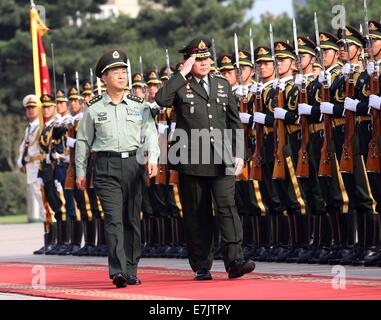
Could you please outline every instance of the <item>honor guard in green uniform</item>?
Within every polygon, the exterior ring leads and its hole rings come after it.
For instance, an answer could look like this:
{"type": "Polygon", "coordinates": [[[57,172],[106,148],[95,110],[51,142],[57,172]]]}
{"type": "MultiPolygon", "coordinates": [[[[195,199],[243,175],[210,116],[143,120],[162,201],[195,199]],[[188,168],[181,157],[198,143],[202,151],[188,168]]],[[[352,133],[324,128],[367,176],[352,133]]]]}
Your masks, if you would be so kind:
{"type": "MultiPolygon", "coordinates": [[[[234,175],[241,174],[243,166],[243,141],[235,136],[223,140],[216,135],[223,134],[224,130],[231,129],[237,134],[242,127],[233,93],[227,79],[221,77],[210,75],[210,55],[211,40],[205,36],[194,39],[184,48],[179,52],[184,54],[185,63],[181,71],[169,79],[157,93],[156,100],[161,107],[173,107],[176,114],[176,127],[174,138],[178,135],[184,135],[184,139],[176,139],[170,149],[178,147],[180,154],[179,162],[174,164],[179,173],[179,185],[180,197],[183,211],[189,262],[195,274],[195,280],[208,280],[212,279],[210,272],[213,260],[212,244],[213,234],[213,223],[212,194],[215,204],[215,213],[221,216],[220,227],[222,236],[224,264],[230,278],[240,277],[256,268],[253,260],[244,260],[242,249],[242,228],[237,211],[234,198],[235,179],[234,175]],[[200,137],[200,130],[208,133],[206,140],[200,137]],[[198,136],[193,136],[196,131],[198,136]]],[[[178,162],[170,157],[169,161],[178,162]]]]}
{"type": "MultiPolygon", "coordinates": [[[[355,27],[347,26],[338,30],[338,42],[340,58],[345,63],[342,68],[342,79],[343,93],[342,98],[344,111],[341,116],[344,121],[344,126],[342,132],[335,132],[334,136],[336,145],[339,150],[336,150],[340,163],[340,168],[349,198],[349,203],[350,215],[354,215],[356,228],[352,229],[352,224],[349,224],[348,236],[339,255],[329,261],[330,264],[354,265],[358,264],[361,265],[366,253],[366,249],[371,241],[371,231],[373,228],[372,218],[376,212],[376,203],[373,197],[366,169],[364,158],[365,151],[361,152],[360,141],[360,137],[358,133],[358,128],[361,123],[370,123],[370,118],[367,107],[361,107],[359,87],[363,87],[364,79],[366,75],[363,71],[363,66],[360,60],[361,52],[365,43],[363,36],[355,27]],[[357,237],[355,236],[354,230],[356,230],[357,237]]],[[[333,113],[335,114],[337,110],[334,106],[333,113]]]]}
{"type": "MultiPolygon", "coordinates": [[[[299,120],[300,126],[297,131],[297,139],[293,139],[291,146],[294,159],[297,159],[296,175],[306,198],[305,199],[308,209],[308,215],[300,215],[296,216],[297,229],[299,234],[297,236],[298,248],[292,255],[287,258],[287,262],[307,262],[312,253],[319,246],[319,239],[320,221],[322,216],[326,216],[327,211],[326,204],[322,195],[321,188],[318,178],[318,167],[316,163],[313,143],[309,143],[315,133],[311,134],[309,124],[308,117],[301,115],[299,120]],[[312,231],[310,236],[309,229],[310,224],[312,231]]],[[[316,57],[316,44],[308,38],[304,37],[297,37],[298,52],[299,56],[297,58],[298,63],[295,84],[298,89],[298,110],[303,107],[312,108],[309,104],[313,99],[315,80],[313,73],[313,63],[316,57]]]]}
{"type": "Polygon", "coordinates": [[[124,287],[128,284],[141,284],[137,276],[137,269],[141,251],[140,212],[146,172],[144,161],[145,154],[148,160],[147,170],[150,178],[157,174],[157,161],[159,156],[158,137],[154,121],[149,106],[143,103],[143,99],[130,95],[125,95],[124,89],[127,84],[127,56],[122,50],[113,49],[106,52],[99,60],[96,67],[96,76],[103,79],[107,87],[106,93],[91,100],[90,106],[84,114],[77,136],[76,149],[76,171],[78,188],[84,191],[86,184],[87,161],[91,151],[95,152],[95,174],[94,185],[96,193],[99,197],[105,213],[105,231],[108,248],[109,275],[116,287],[124,287]]]}
{"type": "Polygon", "coordinates": [[[243,173],[237,178],[236,185],[236,199],[237,209],[242,221],[243,227],[243,245],[244,255],[247,257],[254,255],[257,245],[253,240],[257,238],[254,234],[256,230],[255,223],[257,219],[260,215],[265,215],[266,211],[260,191],[258,182],[253,180],[249,180],[249,171],[250,161],[254,147],[254,140],[248,126],[251,115],[248,105],[249,100],[251,99],[252,93],[250,89],[253,83],[252,79],[254,67],[252,62],[252,58],[249,52],[242,50],[238,50],[239,68],[235,52],[231,55],[233,64],[235,68],[236,74],[239,84],[237,88],[234,92],[236,99],[241,121],[244,128],[245,140],[245,167],[243,173]]]}
{"type": "Polygon", "coordinates": [[[84,100],[84,101],[86,104],[92,99],[93,95],[91,83],[89,81],[85,81],[82,86],[81,95],[84,100]]]}
{"type": "MultiPolygon", "coordinates": [[[[259,46],[254,50],[255,60],[259,77],[259,83],[253,85],[250,89],[252,95],[248,105],[249,111],[253,113],[253,117],[249,123],[249,128],[253,128],[253,123],[255,123],[254,130],[259,126],[263,126],[263,142],[261,147],[258,143],[260,137],[256,137],[256,141],[255,148],[260,148],[262,180],[259,183],[260,191],[265,205],[269,214],[264,217],[261,214],[256,220],[256,225],[257,249],[253,254],[252,258],[257,261],[266,261],[276,255],[280,248],[280,221],[282,213],[280,202],[272,175],[274,164],[274,147],[273,124],[273,115],[274,111],[272,103],[275,95],[275,91],[273,85],[275,78],[275,70],[274,61],[271,53],[271,49],[265,46],[259,46]],[[255,102],[259,94],[263,110],[256,109],[255,102]]],[[[253,170],[253,163],[251,167],[253,170]]]]}
{"type": "Polygon", "coordinates": [[[380,225],[381,203],[381,190],[379,186],[381,182],[380,165],[380,159],[377,155],[377,150],[380,150],[379,128],[374,125],[378,119],[381,105],[381,79],[380,75],[381,55],[381,24],[377,21],[371,20],[368,24],[369,38],[368,47],[370,51],[368,56],[369,60],[366,68],[366,72],[368,77],[366,81],[366,90],[363,89],[359,90],[366,98],[361,99],[361,105],[357,108],[366,108],[366,102],[368,102],[368,109],[372,116],[372,124],[359,123],[360,146],[364,145],[369,148],[366,154],[367,160],[366,164],[370,183],[373,195],[377,203],[376,210],[377,214],[373,216],[373,243],[368,244],[368,250],[364,258],[364,266],[381,266],[381,248],[380,225]]]}
{"type": "Polygon", "coordinates": [[[38,175],[43,181],[45,195],[50,207],[54,212],[54,217],[56,221],[57,233],[57,244],[44,254],[49,254],[50,251],[55,254],[62,248],[66,246],[65,242],[67,233],[66,224],[66,215],[65,200],[63,192],[63,186],[56,180],[56,172],[57,160],[60,156],[55,147],[61,143],[61,139],[63,132],[61,125],[56,125],[57,118],[55,118],[56,106],[55,100],[52,96],[45,94],[40,98],[43,110],[43,117],[45,125],[41,133],[40,140],[40,145],[42,156],[41,163],[38,175]]]}

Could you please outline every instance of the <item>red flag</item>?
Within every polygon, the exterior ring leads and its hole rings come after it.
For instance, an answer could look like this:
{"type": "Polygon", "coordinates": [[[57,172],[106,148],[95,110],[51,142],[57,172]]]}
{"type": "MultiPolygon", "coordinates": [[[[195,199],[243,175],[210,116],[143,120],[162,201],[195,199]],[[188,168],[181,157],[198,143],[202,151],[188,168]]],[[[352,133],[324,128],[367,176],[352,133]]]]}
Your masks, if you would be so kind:
{"type": "Polygon", "coordinates": [[[50,84],[49,69],[47,64],[45,51],[41,37],[42,36],[38,33],[37,37],[38,41],[39,62],[40,70],[40,78],[41,90],[41,94],[51,94],[50,84]]]}

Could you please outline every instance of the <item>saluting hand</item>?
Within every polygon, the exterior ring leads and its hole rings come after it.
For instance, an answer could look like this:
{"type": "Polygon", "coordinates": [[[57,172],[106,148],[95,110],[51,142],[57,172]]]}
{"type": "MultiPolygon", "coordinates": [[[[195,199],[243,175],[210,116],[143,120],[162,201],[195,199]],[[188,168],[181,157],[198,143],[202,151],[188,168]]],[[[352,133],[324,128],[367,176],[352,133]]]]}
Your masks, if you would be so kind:
{"type": "Polygon", "coordinates": [[[183,77],[185,77],[189,74],[192,69],[194,62],[195,64],[196,59],[193,55],[185,61],[183,66],[180,72],[181,73],[183,77]]]}
{"type": "Polygon", "coordinates": [[[77,188],[82,191],[84,191],[86,187],[86,177],[84,176],[78,176],[76,180],[77,188]]]}

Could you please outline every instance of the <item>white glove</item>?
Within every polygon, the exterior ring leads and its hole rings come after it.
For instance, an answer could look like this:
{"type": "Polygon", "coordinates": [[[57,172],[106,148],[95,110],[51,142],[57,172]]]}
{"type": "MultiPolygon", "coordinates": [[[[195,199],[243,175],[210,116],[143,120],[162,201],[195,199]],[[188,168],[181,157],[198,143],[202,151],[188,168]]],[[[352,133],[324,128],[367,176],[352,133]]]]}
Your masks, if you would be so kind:
{"type": "Polygon", "coordinates": [[[381,97],[374,95],[370,95],[369,98],[369,106],[377,110],[380,110],[381,104],[381,97]]]}
{"type": "Polygon", "coordinates": [[[366,69],[367,69],[367,72],[369,76],[372,76],[376,70],[377,73],[377,76],[379,76],[379,73],[380,69],[379,71],[380,66],[379,63],[369,62],[366,69]]]}
{"type": "Polygon", "coordinates": [[[239,85],[236,90],[236,92],[235,92],[237,96],[242,97],[248,96],[247,95],[247,87],[246,87],[239,85]]]}
{"type": "Polygon", "coordinates": [[[23,168],[22,160],[22,156],[20,156],[17,160],[17,164],[18,168],[21,168],[19,169],[23,168]]]}
{"type": "Polygon", "coordinates": [[[354,99],[356,100],[347,97],[346,99],[345,97],[344,108],[346,110],[350,110],[348,111],[356,112],[357,110],[357,106],[360,101],[358,99],[354,99]]]}
{"type": "Polygon", "coordinates": [[[64,155],[66,156],[62,156],[61,159],[62,159],[64,163],[69,163],[70,161],[70,155],[64,155]]]}
{"type": "Polygon", "coordinates": [[[242,123],[247,124],[248,124],[250,119],[251,115],[247,113],[240,113],[240,118],[242,123]]]}
{"type": "Polygon", "coordinates": [[[251,92],[254,94],[256,94],[258,90],[261,93],[263,89],[263,84],[261,83],[254,83],[252,86],[251,84],[250,91],[251,92]]]}
{"type": "Polygon", "coordinates": [[[60,114],[56,114],[54,117],[54,119],[53,123],[55,127],[58,127],[62,125],[63,123],[63,119],[61,115],[60,114]]]}
{"type": "Polygon", "coordinates": [[[279,119],[284,120],[287,112],[288,111],[282,108],[276,108],[278,107],[274,108],[274,117],[275,119],[279,119]]]}
{"type": "Polygon", "coordinates": [[[285,82],[277,79],[275,79],[273,83],[273,88],[276,89],[277,89],[278,85],[280,90],[280,91],[284,91],[285,87],[285,82]]]}
{"type": "Polygon", "coordinates": [[[62,192],[63,190],[61,183],[57,180],[54,180],[54,183],[56,188],[58,192],[62,192]]]}
{"type": "Polygon", "coordinates": [[[313,106],[304,103],[300,103],[299,105],[298,103],[298,114],[301,115],[311,115],[312,107],[313,106]]]}
{"type": "Polygon", "coordinates": [[[76,140],[76,139],[69,137],[67,137],[67,141],[66,142],[67,146],[71,148],[75,148],[76,140]]]}
{"type": "Polygon", "coordinates": [[[166,125],[159,123],[158,126],[158,133],[164,135],[166,131],[166,130],[168,127],[168,125],[166,125]]]}
{"type": "Polygon", "coordinates": [[[44,185],[43,179],[39,177],[37,179],[37,183],[39,187],[43,187],[44,185]]]}
{"type": "Polygon", "coordinates": [[[302,74],[297,74],[295,78],[295,85],[299,87],[297,88],[301,88],[303,83],[304,77],[302,74]]]}
{"type": "Polygon", "coordinates": [[[51,155],[51,157],[55,160],[59,159],[60,158],[60,154],[56,152],[52,152],[51,155]]]}
{"type": "Polygon", "coordinates": [[[331,87],[332,83],[332,78],[330,72],[328,71],[325,72],[325,76],[324,77],[324,72],[322,71],[319,75],[318,81],[322,84],[324,85],[327,81],[329,87],[331,87]]]}
{"type": "Polygon", "coordinates": [[[328,114],[333,114],[333,112],[334,104],[327,102],[322,102],[320,105],[320,109],[321,113],[328,114]]]}
{"type": "Polygon", "coordinates": [[[63,123],[67,125],[73,125],[74,127],[74,119],[71,117],[66,117],[65,119],[64,117],[63,123]]]}
{"type": "Polygon", "coordinates": [[[254,112],[254,117],[253,119],[254,123],[258,123],[264,125],[265,123],[266,114],[259,112],[254,112]]]}
{"type": "Polygon", "coordinates": [[[342,67],[342,72],[345,77],[348,77],[351,72],[351,64],[347,63],[342,67]]]}

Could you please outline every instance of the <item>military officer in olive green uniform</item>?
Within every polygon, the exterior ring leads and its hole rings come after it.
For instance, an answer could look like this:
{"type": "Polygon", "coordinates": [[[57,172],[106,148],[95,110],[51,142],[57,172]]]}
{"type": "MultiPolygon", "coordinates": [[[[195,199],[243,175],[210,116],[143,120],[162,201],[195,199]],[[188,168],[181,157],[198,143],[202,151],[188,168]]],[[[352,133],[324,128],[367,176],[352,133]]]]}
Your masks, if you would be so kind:
{"type": "Polygon", "coordinates": [[[206,36],[192,40],[181,52],[186,60],[181,71],[169,79],[157,93],[156,100],[161,107],[173,107],[176,114],[176,126],[174,137],[178,134],[186,136],[186,143],[181,139],[172,145],[169,152],[169,161],[172,162],[171,155],[171,149],[180,149],[180,161],[175,167],[179,172],[179,191],[183,210],[189,262],[192,268],[196,273],[194,280],[208,280],[212,279],[210,272],[213,260],[212,247],[213,230],[212,195],[215,202],[215,212],[221,216],[220,227],[222,236],[224,264],[230,278],[239,277],[253,270],[256,264],[252,261],[243,259],[242,244],[242,229],[234,199],[235,175],[241,174],[243,166],[243,152],[236,152],[236,145],[243,151],[243,138],[242,127],[231,86],[225,78],[209,74],[210,70],[210,53],[211,41],[206,36]],[[217,133],[224,134],[224,130],[229,129],[238,134],[241,133],[241,140],[233,134],[233,139],[219,139],[217,133]],[[211,134],[205,139],[200,135],[200,130],[211,134]],[[222,150],[226,151],[223,157],[219,158],[217,153],[222,150]],[[195,132],[201,136],[195,138],[195,132]]]}
{"type": "Polygon", "coordinates": [[[94,186],[105,213],[105,232],[108,249],[109,275],[116,287],[124,287],[128,284],[141,284],[140,280],[136,277],[141,248],[140,212],[143,190],[146,181],[144,159],[143,154],[147,155],[148,161],[147,169],[150,177],[156,176],[157,170],[157,161],[159,156],[158,137],[154,121],[149,107],[140,98],[130,95],[125,95],[124,89],[127,84],[127,56],[122,50],[114,49],[107,52],[99,59],[96,69],[96,76],[102,79],[107,87],[107,92],[91,100],[81,122],[77,136],[76,151],[76,164],[77,184],[79,189],[84,190],[86,183],[86,172],[88,157],[91,151],[96,153],[94,186]]]}

